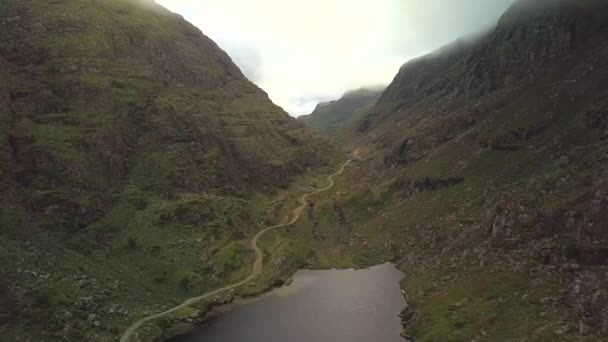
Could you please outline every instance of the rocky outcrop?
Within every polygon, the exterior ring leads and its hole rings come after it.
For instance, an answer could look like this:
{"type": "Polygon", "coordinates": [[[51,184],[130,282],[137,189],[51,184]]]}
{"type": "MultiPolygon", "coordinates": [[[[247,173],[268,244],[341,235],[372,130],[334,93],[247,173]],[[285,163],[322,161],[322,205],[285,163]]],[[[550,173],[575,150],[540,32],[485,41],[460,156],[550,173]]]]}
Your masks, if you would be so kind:
{"type": "Polygon", "coordinates": [[[454,176],[445,178],[436,178],[424,177],[414,180],[407,176],[401,176],[395,182],[396,187],[401,190],[403,190],[409,195],[416,193],[424,192],[429,191],[434,191],[453,186],[461,183],[466,179],[459,177],[454,176]]]}

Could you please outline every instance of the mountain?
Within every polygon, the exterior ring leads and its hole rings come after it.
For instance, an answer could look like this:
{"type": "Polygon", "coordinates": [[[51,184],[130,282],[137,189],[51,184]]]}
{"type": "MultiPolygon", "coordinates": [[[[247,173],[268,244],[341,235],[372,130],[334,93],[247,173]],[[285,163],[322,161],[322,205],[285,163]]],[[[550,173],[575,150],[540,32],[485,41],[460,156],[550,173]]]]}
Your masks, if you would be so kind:
{"type": "Polygon", "coordinates": [[[311,114],[298,117],[299,120],[303,122],[315,132],[326,135],[333,136],[348,132],[354,122],[366,114],[366,110],[370,109],[376,102],[382,93],[382,89],[372,88],[362,88],[345,93],[339,100],[318,104],[314,111],[311,114]]]}
{"type": "Polygon", "coordinates": [[[0,339],[50,340],[55,339],[84,340],[94,335],[113,336],[131,319],[159,305],[169,304],[241,276],[253,258],[245,237],[256,231],[271,200],[306,172],[326,166],[336,157],[332,146],[271,102],[266,93],[247,80],[225,52],[185,20],[151,1],[109,0],[100,1],[78,0],[54,1],[3,1],[0,5],[0,197],[0,304],[0,339]]]}
{"type": "Polygon", "coordinates": [[[350,184],[345,181],[334,200],[316,204],[311,217],[326,217],[328,210],[347,220],[353,236],[342,236],[343,248],[362,240],[366,248],[395,261],[407,275],[402,284],[412,304],[403,313],[405,334],[422,341],[464,340],[577,340],[604,340],[608,338],[608,288],[605,281],[608,274],[608,65],[608,3],[601,1],[545,0],[519,0],[500,18],[496,27],[475,37],[464,38],[405,64],[378,100],[348,136],[347,144],[359,146],[364,162],[357,162],[350,184]]]}
{"type": "MultiPolygon", "coordinates": [[[[225,53],[189,23],[147,0],[75,0],[49,1],[19,0],[0,3],[0,305],[0,340],[114,341],[133,321],[173,307],[187,299],[249,276],[254,256],[249,241],[261,227],[280,221],[293,209],[303,189],[322,189],[339,156],[328,141],[316,136],[273,104],[262,91],[246,79],[225,53]]],[[[492,30],[457,41],[405,64],[385,91],[363,101],[340,100],[318,108],[321,131],[339,136],[345,146],[354,146],[353,157],[334,177],[333,187],[316,194],[296,210],[302,217],[291,226],[259,239],[269,271],[246,285],[176,311],[137,330],[140,340],[153,340],[175,327],[189,327],[213,307],[278,285],[298,268],[363,267],[392,260],[407,274],[401,284],[410,305],[402,311],[403,335],[419,341],[524,340],[539,341],[608,340],[608,64],[608,3],[603,0],[517,0],[492,30]]]]}
{"type": "MultiPolygon", "coordinates": [[[[519,1],[501,18],[496,30],[480,36],[459,40],[431,54],[412,61],[403,66],[393,82],[382,95],[375,107],[360,125],[361,130],[367,132],[366,136],[379,136],[378,140],[390,140],[394,145],[382,148],[388,155],[399,150],[400,144],[406,140],[417,141],[413,148],[424,151],[449,141],[457,134],[472,127],[479,121],[486,118],[492,111],[503,110],[507,119],[513,122],[513,107],[522,110],[517,114],[533,122],[543,120],[543,112],[535,109],[546,104],[547,112],[560,111],[559,101],[569,97],[573,102],[584,100],[577,97],[576,90],[593,91],[592,98],[585,97],[586,102],[597,103],[602,101],[602,89],[593,83],[604,76],[598,57],[604,54],[605,27],[603,11],[595,11],[604,4],[600,1],[590,1],[579,3],[567,0],[545,1],[519,1]],[[565,88],[570,88],[571,96],[557,96],[565,88]],[[589,79],[589,83],[579,84],[577,78],[589,79]],[[539,95],[538,91],[558,93],[539,95]],[[516,103],[506,103],[517,97],[516,103]]],[[[585,102],[578,107],[591,106],[585,102]]],[[[383,146],[385,142],[371,141],[383,146]]]]}

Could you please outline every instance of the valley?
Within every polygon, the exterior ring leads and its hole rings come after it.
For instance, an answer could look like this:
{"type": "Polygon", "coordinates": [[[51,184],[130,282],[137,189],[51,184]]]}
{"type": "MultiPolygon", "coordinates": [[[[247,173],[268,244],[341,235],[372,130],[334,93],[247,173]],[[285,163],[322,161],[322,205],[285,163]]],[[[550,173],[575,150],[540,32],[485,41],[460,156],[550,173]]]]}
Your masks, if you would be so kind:
{"type": "MultiPolygon", "coordinates": [[[[245,333],[259,313],[266,325],[279,310],[301,315],[296,306],[305,306],[307,317],[324,308],[313,326],[332,337],[331,322],[348,336],[397,329],[405,341],[600,341],[608,339],[608,64],[608,4],[600,0],[515,0],[492,27],[405,62],[387,86],[354,88],[296,119],[275,104],[264,90],[247,78],[231,57],[194,25],[151,0],[57,1],[11,0],[0,3],[0,308],[0,341],[162,341],[177,338],[227,337],[245,333]],[[274,294],[302,289],[307,284],[316,289],[310,298],[300,293],[277,300],[274,294]],[[400,306],[400,326],[385,324],[397,305],[385,305],[389,299],[400,306]],[[379,329],[366,329],[363,322],[374,309],[379,329]],[[346,316],[333,320],[326,314],[338,306],[346,316]],[[387,297],[372,295],[368,291],[387,291],[387,297]]],[[[312,331],[294,324],[302,339],[312,331]]],[[[287,328],[274,331],[278,337],[291,331],[287,328]]]]}
{"type": "MultiPolygon", "coordinates": [[[[279,224],[265,228],[256,234],[251,241],[251,247],[255,252],[255,260],[250,274],[243,280],[233,284],[212,291],[199,296],[188,299],[181,304],[165,311],[142,319],[130,326],[121,338],[120,342],[128,342],[139,327],[149,321],[157,319],[183,309],[188,308],[199,302],[223,292],[239,287],[250,282],[260,275],[264,270],[264,254],[258,245],[258,241],[267,233],[274,230],[290,226],[297,222],[300,218],[304,209],[308,206],[307,198],[326,191],[330,189],[334,186],[334,178],[342,174],[347,166],[352,162],[351,158],[342,165],[338,171],[327,178],[328,185],[324,187],[302,195],[298,198],[299,206],[294,209],[288,215],[283,218],[279,224]]],[[[358,151],[353,151],[354,158],[358,158],[358,151]]]]}

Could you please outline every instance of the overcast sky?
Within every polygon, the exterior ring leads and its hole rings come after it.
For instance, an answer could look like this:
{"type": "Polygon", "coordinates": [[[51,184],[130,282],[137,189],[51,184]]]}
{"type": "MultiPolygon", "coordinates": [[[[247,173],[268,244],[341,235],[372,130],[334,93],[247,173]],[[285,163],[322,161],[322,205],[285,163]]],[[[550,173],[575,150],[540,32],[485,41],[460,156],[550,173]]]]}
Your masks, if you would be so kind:
{"type": "Polygon", "coordinates": [[[318,102],[339,98],[345,91],[361,87],[390,83],[401,65],[408,60],[437,48],[459,37],[490,27],[514,0],[285,0],[155,0],[175,13],[181,14],[227,51],[248,77],[266,91],[274,102],[294,116],[310,113],[318,102]]]}

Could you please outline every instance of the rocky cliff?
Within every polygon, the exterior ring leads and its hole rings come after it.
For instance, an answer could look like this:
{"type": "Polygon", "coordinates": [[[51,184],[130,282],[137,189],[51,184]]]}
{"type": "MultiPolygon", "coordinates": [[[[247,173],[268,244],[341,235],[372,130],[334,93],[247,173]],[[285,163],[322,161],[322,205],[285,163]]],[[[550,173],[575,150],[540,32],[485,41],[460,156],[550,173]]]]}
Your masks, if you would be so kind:
{"type": "MultiPolygon", "coordinates": [[[[471,128],[476,122],[484,119],[493,111],[504,109],[509,105],[522,107],[534,112],[541,101],[552,107],[560,107],[557,103],[568,98],[570,103],[586,100],[581,106],[589,107],[601,101],[602,90],[596,83],[603,81],[604,73],[601,60],[605,54],[606,24],[605,4],[600,1],[575,2],[566,0],[556,1],[519,1],[503,15],[495,29],[489,32],[457,41],[435,52],[407,63],[401,69],[393,82],[381,96],[376,106],[360,125],[361,130],[365,132],[363,140],[385,148],[389,139],[397,150],[404,139],[417,140],[416,146],[422,148],[435,147],[450,140],[463,130],[471,128]],[[571,94],[559,96],[567,87],[571,94]],[[510,103],[516,98],[518,103],[510,103]],[[548,95],[542,92],[554,92],[548,95]]],[[[526,115],[532,121],[541,119],[532,117],[534,113],[526,115]]]]}
{"type": "Polygon", "coordinates": [[[359,193],[340,197],[355,219],[353,224],[360,232],[374,232],[365,236],[369,245],[385,249],[408,274],[403,286],[411,298],[412,307],[403,313],[407,333],[420,340],[523,339],[539,340],[606,339],[608,335],[608,288],[606,282],[608,269],[606,224],[608,208],[608,87],[608,4],[604,1],[541,1],[519,0],[501,18],[494,29],[474,37],[466,38],[405,64],[368,114],[358,123],[359,131],[350,136],[366,159],[354,174],[353,184],[372,184],[373,192],[362,186],[359,193]]]}

